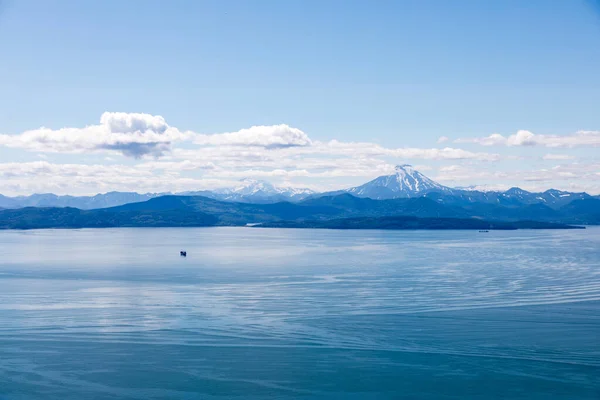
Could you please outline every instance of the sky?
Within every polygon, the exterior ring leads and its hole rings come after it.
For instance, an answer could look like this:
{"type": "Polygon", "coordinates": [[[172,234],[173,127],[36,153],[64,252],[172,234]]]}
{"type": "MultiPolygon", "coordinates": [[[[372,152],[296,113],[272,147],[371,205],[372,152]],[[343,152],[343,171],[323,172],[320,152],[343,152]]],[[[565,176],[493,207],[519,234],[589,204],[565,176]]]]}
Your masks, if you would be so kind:
{"type": "Polygon", "coordinates": [[[303,1],[106,0],[99,2],[71,0],[0,0],[0,194],[11,195],[52,192],[59,194],[92,194],[110,191],[173,192],[233,186],[243,178],[263,179],[282,186],[306,187],[322,191],[350,187],[393,172],[395,164],[410,164],[444,185],[504,189],[517,186],[530,190],[559,189],[600,193],[600,0],[503,0],[491,2],[477,0],[303,1]]]}

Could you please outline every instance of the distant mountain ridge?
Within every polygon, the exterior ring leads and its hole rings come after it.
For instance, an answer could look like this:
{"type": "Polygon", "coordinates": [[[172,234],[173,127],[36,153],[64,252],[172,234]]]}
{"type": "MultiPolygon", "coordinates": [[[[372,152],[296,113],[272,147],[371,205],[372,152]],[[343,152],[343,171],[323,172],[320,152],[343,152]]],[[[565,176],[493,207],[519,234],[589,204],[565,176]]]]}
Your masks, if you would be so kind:
{"type": "Polygon", "coordinates": [[[135,202],[140,202],[164,195],[164,193],[151,193],[141,194],[133,192],[107,192],[109,193],[99,194],[92,196],[73,196],[67,195],[61,196],[49,193],[47,194],[35,194],[28,196],[23,196],[9,197],[0,195],[0,208],[6,208],[41,207],[72,207],[82,209],[97,209],[110,207],[135,202]]]}
{"type": "MultiPolygon", "coordinates": [[[[473,209],[480,209],[485,205],[499,205],[509,207],[518,207],[526,205],[544,205],[552,209],[557,209],[574,201],[600,197],[582,193],[569,192],[552,189],[539,193],[534,193],[515,187],[505,191],[479,190],[472,188],[452,188],[439,184],[407,164],[396,166],[394,174],[378,177],[362,185],[334,192],[318,193],[308,189],[275,186],[265,181],[244,178],[236,187],[222,189],[180,192],[175,195],[192,196],[201,196],[223,201],[260,204],[266,204],[282,202],[299,202],[310,199],[333,196],[346,193],[359,198],[382,200],[425,197],[443,205],[473,209]]],[[[92,196],[59,196],[52,194],[36,194],[29,196],[6,197],[0,194],[0,209],[12,209],[26,207],[72,207],[84,210],[106,208],[145,201],[173,193],[150,193],[142,194],[131,192],[111,192],[92,196]]]]}
{"type": "MultiPolygon", "coordinates": [[[[167,195],[171,195],[175,193],[147,193],[143,194],[132,192],[109,192],[92,196],[79,196],[47,194],[35,194],[28,196],[21,196],[11,197],[0,195],[0,209],[11,209],[27,207],[71,207],[85,210],[107,208],[132,203],[143,202],[153,198],[167,195]]],[[[185,196],[203,196],[219,200],[252,203],[274,203],[284,201],[300,201],[316,193],[312,190],[305,188],[277,187],[265,181],[249,179],[242,179],[237,187],[212,190],[179,192],[174,194],[185,196]]]]}
{"type": "Polygon", "coordinates": [[[552,208],[558,208],[569,203],[574,200],[588,199],[593,197],[586,193],[581,193],[565,192],[552,189],[539,193],[529,192],[519,188],[512,188],[504,192],[500,192],[488,191],[484,192],[468,190],[454,190],[449,193],[430,192],[424,195],[444,204],[466,206],[477,203],[496,204],[506,206],[516,206],[523,205],[542,204],[552,208]]]}

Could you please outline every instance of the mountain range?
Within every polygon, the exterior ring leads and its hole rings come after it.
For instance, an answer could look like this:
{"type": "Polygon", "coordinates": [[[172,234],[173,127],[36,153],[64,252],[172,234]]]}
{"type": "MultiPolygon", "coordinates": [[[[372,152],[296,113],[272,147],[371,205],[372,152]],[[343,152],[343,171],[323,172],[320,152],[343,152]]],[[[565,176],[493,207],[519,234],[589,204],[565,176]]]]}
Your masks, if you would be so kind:
{"type": "Polygon", "coordinates": [[[567,224],[590,225],[600,224],[600,199],[584,193],[565,192],[552,189],[541,193],[533,193],[515,187],[505,192],[479,191],[451,188],[441,185],[426,177],[408,165],[397,166],[393,175],[379,177],[363,185],[336,192],[318,194],[308,190],[282,189],[260,181],[244,180],[236,188],[207,192],[189,192],[177,194],[145,194],[112,192],[102,195],[83,197],[47,195],[36,195],[24,197],[0,197],[0,228],[7,229],[142,226],[236,226],[251,225],[293,227],[375,227],[405,227],[418,226],[429,230],[433,226],[456,229],[488,225],[517,227],[551,227],[546,224],[567,224]],[[444,219],[433,221],[389,220],[400,217],[444,219]],[[464,223],[464,220],[485,220],[485,224],[464,223]]]}
{"type": "MultiPolygon", "coordinates": [[[[397,166],[394,174],[379,177],[359,186],[333,192],[317,193],[309,189],[302,189],[287,187],[277,187],[263,180],[243,179],[236,187],[211,190],[179,192],[174,194],[185,196],[201,196],[224,201],[265,204],[285,201],[298,202],[307,199],[348,193],[356,197],[380,200],[403,198],[428,197],[443,204],[463,206],[480,203],[516,206],[523,204],[544,204],[551,208],[558,208],[574,200],[591,198],[590,194],[560,191],[552,189],[537,194],[516,187],[505,191],[481,191],[462,188],[451,188],[437,183],[407,164],[397,166]]],[[[10,209],[28,207],[72,207],[84,210],[114,207],[130,203],[146,201],[153,198],[173,194],[167,193],[111,192],[92,196],[60,196],[53,194],[36,194],[29,196],[6,197],[0,194],[0,209],[10,209]]]]}
{"type": "Polygon", "coordinates": [[[385,199],[423,197],[428,197],[445,204],[462,206],[471,203],[484,203],[510,206],[522,204],[543,204],[553,208],[557,208],[569,203],[574,200],[591,198],[590,194],[560,191],[555,189],[550,189],[544,192],[538,193],[531,192],[515,187],[505,191],[482,191],[466,189],[452,188],[439,184],[419,172],[409,165],[401,165],[396,167],[395,174],[379,177],[360,186],[342,191],[358,197],[363,197],[381,200],[385,199]]]}
{"type": "MultiPolygon", "coordinates": [[[[11,209],[27,207],[70,207],[88,210],[113,207],[130,203],[139,202],[166,195],[171,195],[175,193],[147,193],[143,194],[132,192],[118,192],[114,191],[92,196],[79,196],[47,194],[35,194],[28,196],[21,196],[11,197],[0,195],[0,209],[11,209]]],[[[195,191],[179,192],[175,194],[185,196],[203,196],[219,200],[252,203],[272,203],[284,201],[300,201],[316,193],[312,190],[303,188],[276,187],[268,182],[250,179],[242,179],[237,187],[216,189],[212,191],[195,191]]]]}
{"type": "Polygon", "coordinates": [[[0,208],[9,209],[28,207],[72,207],[82,209],[97,209],[111,207],[128,203],[145,201],[164,194],[154,193],[141,194],[133,192],[107,192],[109,193],[99,194],[92,196],[74,196],[66,195],[62,196],[49,193],[47,194],[35,194],[28,196],[7,197],[0,194],[0,208]]]}
{"type": "Polygon", "coordinates": [[[223,188],[210,191],[183,192],[178,194],[182,195],[195,196],[199,195],[219,200],[250,203],[272,203],[284,201],[300,201],[317,193],[308,188],[277,187],[265,181],[250,179],[247,178],[240,181],[240,184],[232,188],[223,188]]]}

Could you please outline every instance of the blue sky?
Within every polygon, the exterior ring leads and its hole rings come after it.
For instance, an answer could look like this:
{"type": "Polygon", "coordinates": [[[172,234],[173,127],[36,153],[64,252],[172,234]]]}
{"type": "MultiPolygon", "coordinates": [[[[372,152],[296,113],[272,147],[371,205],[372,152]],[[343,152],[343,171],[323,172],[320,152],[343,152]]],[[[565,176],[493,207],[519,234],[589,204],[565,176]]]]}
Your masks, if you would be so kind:
{"type": "Polygon", "coordinates": [[[110,190],[156,191],[201,189],[232,184],[243,176],[264,179],[280,184],[330,189],[356,184],[392,170],[394,164],[411,163],[444,184],[464,186],[485,184],[497,187],[520,186],[534,190],[551,187],[600,193],[600,112],[600,9],[595,1],[376,1],[66,1],[3,1],[0,10],[0,180],[0,193],[13,194],[47,191],[66,193],[92,193],[110,190]],[[156,132],[155,116],[163,116],[165,127],[156,132]],[[507,140],[483,140],[496,133],[507,140]],[[105,111],[111,113],[103,125],[100,120],[105,111]],[[524,130],[535,136],[522,135],[509,138],[524,130]]]}

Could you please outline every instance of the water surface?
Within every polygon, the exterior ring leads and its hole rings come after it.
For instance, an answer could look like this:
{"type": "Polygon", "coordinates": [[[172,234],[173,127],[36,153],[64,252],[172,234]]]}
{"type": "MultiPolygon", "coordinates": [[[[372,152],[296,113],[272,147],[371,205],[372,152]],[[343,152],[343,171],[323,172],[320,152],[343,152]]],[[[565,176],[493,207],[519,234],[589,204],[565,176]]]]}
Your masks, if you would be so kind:
{"type": "Polygon", "coordinates": [[[479,233],[470,231],[344,231],[237,228],[208,228],[204,229],[139,229],[0,231],[0,399],[295,399],[482,399],[505,398],[538,399],[600,399],[600,228],[578,231],[520,231],[479,233]],[[182,249],[188,250],[188,258],[178,257],[182,249]]]}

